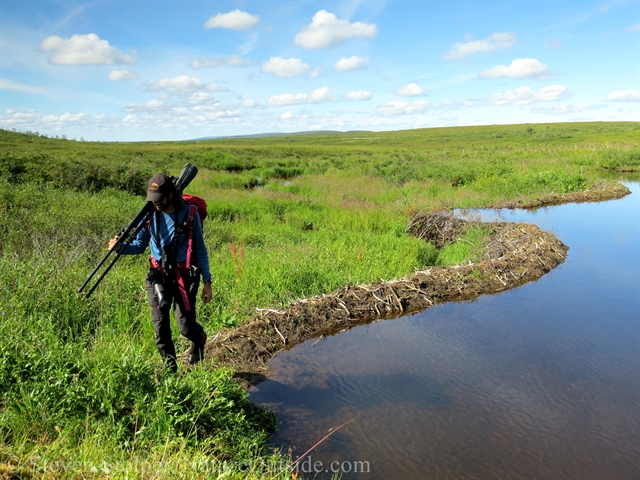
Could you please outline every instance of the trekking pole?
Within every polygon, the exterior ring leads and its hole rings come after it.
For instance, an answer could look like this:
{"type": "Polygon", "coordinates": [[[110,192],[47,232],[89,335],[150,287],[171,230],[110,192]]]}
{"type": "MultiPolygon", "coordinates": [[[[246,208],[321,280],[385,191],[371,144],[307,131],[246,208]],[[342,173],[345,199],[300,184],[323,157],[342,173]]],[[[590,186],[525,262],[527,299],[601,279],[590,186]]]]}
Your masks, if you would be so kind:
{"type": "MultiPolygon", "coordinates": [[[[85,298],[89,298],[95,289],[117,261],[122,254],[122,250],[116,251],[117,246],[127,241],[130,237],[135,238],[146,222],[146,219],[154,210],[153,202],[147,201],[145,205],[130,224],[118,234],[118,242],[112,247],[88,276],[86,280],[78,290],[78,293],[85,293],[85,298]],[[86,293],[84,291],[87,285],[100,269],[114,251],[116,255],[100,276],[86,293]]],[[[175,181],[176,189],[180,195],[198,173],[198,168],[188,162],[183,168],[179,176],[175,181]]]]}

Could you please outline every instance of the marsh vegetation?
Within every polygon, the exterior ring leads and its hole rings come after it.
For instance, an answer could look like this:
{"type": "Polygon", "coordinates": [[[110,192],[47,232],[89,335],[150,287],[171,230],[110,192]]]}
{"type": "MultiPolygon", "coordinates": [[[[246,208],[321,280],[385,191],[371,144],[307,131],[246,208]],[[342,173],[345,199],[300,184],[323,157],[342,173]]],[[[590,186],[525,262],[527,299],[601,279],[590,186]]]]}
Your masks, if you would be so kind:
{"type": "Polygon", "coordinates": [[[203,196],[209,204],[205,232],[214,278],[212,303],[200,307],[200,317],[209,334],[242,323],[259,308],[282,308],[299,299],[332,292],[349,284],[364,284],[404,277],[431,265],[455,265],[468,259],[487,235],[469,234],[460,245],[435,246],[405,232],[408,221],[415,212],[497,205],[583,191],[617,169],[632,169],[640,166],[639,125],[635,123],[584,123],[448,128],[400,132],[288,135],[259,138],[236,138],[187,142],[99,143],[49,138],[0,130],[0,418],[0,475],[47,476],[47,465],[57,462],[60,478],[99,477],[115,465],[130,477],[183,477],[185,470],[217,460],[215,469],[235,468],[258,457],[268,459],[251,473],[260,477],[263,466],[280,458],[265,451],[265,441],[276,426],[274,415],[251,404],[228,370],[209,365],[166,378],[159,365],[143,289],[147,258],[123,258],[88,302],[74,293],[105,250],[106,242],[140,210],[147,178],[160,171],[176,174],[187,161],[201,168],[188,192],[203,196]]]}

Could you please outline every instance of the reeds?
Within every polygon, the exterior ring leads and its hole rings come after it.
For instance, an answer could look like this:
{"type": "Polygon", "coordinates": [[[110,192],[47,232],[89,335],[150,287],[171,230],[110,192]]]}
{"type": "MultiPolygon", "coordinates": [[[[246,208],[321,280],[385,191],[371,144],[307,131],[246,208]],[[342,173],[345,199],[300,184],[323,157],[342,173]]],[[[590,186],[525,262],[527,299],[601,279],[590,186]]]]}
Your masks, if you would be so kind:
{"type": "Polygon", "coordinates": [[[245,254],[244,247],[241,239],[239,242],[239,251],[236,246],[235,241],[232,236],[231,248],[232,256],[238,279],[239,280],[244,272],[245,268],[244,261],[245,263],[245,254]]]}

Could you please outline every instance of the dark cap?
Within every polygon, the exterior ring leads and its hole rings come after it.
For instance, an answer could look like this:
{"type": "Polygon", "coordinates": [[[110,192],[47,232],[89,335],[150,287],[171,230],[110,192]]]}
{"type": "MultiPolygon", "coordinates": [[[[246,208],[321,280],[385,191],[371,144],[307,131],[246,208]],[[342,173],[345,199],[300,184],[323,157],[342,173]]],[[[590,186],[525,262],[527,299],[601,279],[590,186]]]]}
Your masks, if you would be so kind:
{"type": "Polygon", "coordinates": [[[156,174],[148,181],[147,196],[147,201],[157,202],[162,200],[166,196],[175,191],[175,186],[171,178],[164,174],[156,174]]]}

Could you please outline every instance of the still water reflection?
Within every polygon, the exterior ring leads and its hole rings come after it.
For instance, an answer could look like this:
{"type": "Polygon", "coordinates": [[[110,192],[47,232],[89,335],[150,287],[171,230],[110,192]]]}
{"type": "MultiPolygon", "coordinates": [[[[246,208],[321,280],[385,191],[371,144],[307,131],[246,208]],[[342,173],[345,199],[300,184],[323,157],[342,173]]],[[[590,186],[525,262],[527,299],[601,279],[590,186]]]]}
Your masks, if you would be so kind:
{"type": "MultiPolygon", "coordinates": [[[[276,409],[281,427],[271,443],[277,447],[292,448],[294,456],[303,454],[333,427],[354,420],[312,450],[312,462],[322,462],[322,467],[345,465],[343,478],[392,479],[640,479],[640,366],[639,183],[628,183],[634,194],[620,200],[593,204],[573,204],[531,212],[502,212],[504,220],[532,222],[555,234],[571,248],[566,262],[539,280],[501,294],[483,296],[472,302],[442,304],[412,316],[359,327],[322,340],[314,339],[278,355],[271,361],[272,376],[252,390],[251,399],[276,409]],[[354,474],[353,469],[369,465],[370,474],[354,474]]],[[[482,212],[486,219],[496,216],[491,212],[482,212]]],[[[330,478],[323,472],[315,478],[330,478]]]]}

